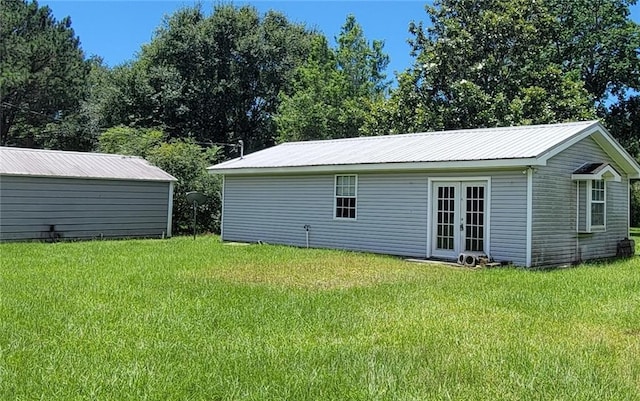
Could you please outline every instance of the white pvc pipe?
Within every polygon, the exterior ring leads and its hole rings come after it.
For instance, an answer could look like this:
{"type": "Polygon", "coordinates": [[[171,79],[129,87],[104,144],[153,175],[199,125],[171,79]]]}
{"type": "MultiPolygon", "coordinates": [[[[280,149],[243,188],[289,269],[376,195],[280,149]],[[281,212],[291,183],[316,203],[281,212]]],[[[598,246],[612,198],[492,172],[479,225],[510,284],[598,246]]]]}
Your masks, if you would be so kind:
{"type": "Polygon", "coordinates": [[[304,230],[305,228],[306,240],[306,248],[309,248],[309,234],[310,226],[308,224],[303,226],[304,230]]]}

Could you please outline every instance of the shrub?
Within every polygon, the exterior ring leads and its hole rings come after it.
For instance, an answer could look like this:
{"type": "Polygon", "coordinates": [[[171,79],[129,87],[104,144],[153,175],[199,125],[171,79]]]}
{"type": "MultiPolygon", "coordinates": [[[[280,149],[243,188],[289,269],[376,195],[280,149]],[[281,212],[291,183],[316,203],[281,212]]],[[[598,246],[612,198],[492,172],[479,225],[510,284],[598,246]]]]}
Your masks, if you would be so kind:
{"type": "Polygon", "coordinates": [[[186,200],[186,193],[190,191],[196,191],[204,193],[208,197],[208,201],[203,205],[198,206],[196,216],[198,232],[212,232],[219,233],[220,207],[220,179],[207,173],[206,168],[216,160],[218,148],[204,149],[192,141],[180,139],[167,143],[163,143],[149,152],[148,161],[161,168],[178,179],[174,187],[173,214],[173,233],[187,233],[192,231],[193,205],[186,200]]]}

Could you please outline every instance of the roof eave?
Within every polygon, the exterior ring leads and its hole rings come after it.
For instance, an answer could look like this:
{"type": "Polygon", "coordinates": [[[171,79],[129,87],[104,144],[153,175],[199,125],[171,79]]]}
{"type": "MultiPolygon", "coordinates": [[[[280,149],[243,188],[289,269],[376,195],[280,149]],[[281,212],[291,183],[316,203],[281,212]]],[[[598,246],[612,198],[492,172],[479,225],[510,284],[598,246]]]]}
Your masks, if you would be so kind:
{"type": "Polygon", "coordinates": [[[61,175],[33,174],[2,172],[0,176],[22,177],[45,178],[75,179],[94,180],[105,180],[128,181],[160,182],[178,182],[177,178],[170,176],[166,178],[138,178],[116,177],[81,176],[61,175]]]}
{"type": "Polygon", "coordinates": [[[212,166],[207,169],[210,174],[238,175],[294,174],[308,173],[379,172],[408,171],[429,170],[451,170],[474,169],[480,168],[489,169],[512,168],[523,167],[546,164],[534,157],[528,158],[499,159],[485,160],[447,161],[424,162],[380,163],[301,166],[264,167],[230,168],[212,166]]]}

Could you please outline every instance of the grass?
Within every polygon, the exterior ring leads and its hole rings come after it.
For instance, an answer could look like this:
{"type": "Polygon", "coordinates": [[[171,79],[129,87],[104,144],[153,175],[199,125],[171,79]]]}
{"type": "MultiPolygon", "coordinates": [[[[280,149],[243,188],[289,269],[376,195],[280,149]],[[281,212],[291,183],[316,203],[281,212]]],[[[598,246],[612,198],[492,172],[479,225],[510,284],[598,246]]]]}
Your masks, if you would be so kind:
{"type": "Polygon", "coordinates": [[[34,243],[0,244],[0,399],[5,400],[319,400],[330,399],[369,400],[547,400],[635,400],[640,392],[640,265],[639,258],[552,271],[530,271],[512,268],[475,270],[405,262],[397,258],[346,252],[257,245],[242,246],[222,245],[217,237],[181,238],[166,240],[104,241],[50,244],[34,243]]]}

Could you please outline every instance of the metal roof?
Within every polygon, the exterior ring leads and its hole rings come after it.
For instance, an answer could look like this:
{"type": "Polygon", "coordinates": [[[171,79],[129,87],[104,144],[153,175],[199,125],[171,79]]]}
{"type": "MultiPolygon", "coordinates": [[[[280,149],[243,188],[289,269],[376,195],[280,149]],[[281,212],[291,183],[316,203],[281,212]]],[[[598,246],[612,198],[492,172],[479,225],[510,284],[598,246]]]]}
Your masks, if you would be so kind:
{"type": "Polygon", "coordinates": [[[283,170],[299,167],[315,167],[368,165],[372,170],[386,168],[391,164],[404,164],[398,168],[409,167],[405,164],[422,165],[421,168],[483,165],[490,166],[531,164],[537,159],[586,131],[593,130],[606,131],[598,121],[587,121],[557,124],[473,129],[328,140],[285,143],[238,158],[209,167],[210,173],[235,173],[283,170]]]}
{"type": "Polygon", "coordinates": [[[8,175],[54,177],[104,179],[153,181],[176,181],[176,178],[157,167],[152,165],[142,158],[135,156],[129,156],[110,154],[45,150],[5,147],[0,147],[0,175],[8,175]]]}

